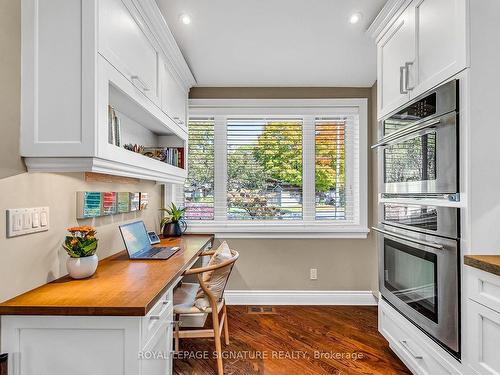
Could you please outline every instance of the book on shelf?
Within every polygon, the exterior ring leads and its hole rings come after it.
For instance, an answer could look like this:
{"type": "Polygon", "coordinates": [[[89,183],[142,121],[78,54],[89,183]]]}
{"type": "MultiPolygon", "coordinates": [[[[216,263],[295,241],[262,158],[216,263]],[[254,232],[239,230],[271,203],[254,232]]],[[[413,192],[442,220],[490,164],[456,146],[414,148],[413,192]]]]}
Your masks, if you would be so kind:
{"type": "Polygon", "coordinates": [[[115,145],[117,146],[121,146],[121,122],[119,117],[118,117],[115,112],[114,120],[115,138],[115,145]]]}
{"type": "Polygon", "coordinates": [[[117,146],[121,146],[121,123],[119,118],[116,113],[115,109],[110,105],[108,105],[108,141],[109,143],[117,146]]]}
{"type": "Polygon", "coordinates": [[[115,144],[115,131],[113,123],[114,121],[114,112],[113,107],[109,105],[108,108],[108,142],[111,144],[115,144]]]}
{"type": "Polygon", "coordinates": [[[145,155],[154,159],[159,160],[166,163],[174,166],[180,168],[184,169],[185,158],[184,155],[184,147],[145,147],[143,153],[145,155]]]}

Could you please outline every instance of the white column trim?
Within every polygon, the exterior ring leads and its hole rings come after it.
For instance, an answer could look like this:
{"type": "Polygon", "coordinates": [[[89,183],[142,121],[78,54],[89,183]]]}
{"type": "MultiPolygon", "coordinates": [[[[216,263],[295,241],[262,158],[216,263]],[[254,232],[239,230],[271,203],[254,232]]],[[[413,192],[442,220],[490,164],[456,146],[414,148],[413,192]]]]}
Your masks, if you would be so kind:
{"type": "Polygon", "coordinates": [[[225,221],[227,218],[227,116],[221,116],[219,115],[214,117],[214,221],[225,221]]]}

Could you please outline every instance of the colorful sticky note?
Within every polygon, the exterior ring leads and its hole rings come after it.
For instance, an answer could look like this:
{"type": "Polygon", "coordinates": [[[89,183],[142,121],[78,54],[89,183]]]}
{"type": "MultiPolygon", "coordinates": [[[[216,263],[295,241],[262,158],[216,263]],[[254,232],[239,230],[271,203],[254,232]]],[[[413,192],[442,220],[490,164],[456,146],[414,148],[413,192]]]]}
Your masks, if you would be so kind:
{"type": "Polygon", "coordinates": [[[138,211],[140,208],[140,193],[138,192],[134,192],[136,193],[130,193],[130,210],[131,212],[138,211]]]}
{"type": "Polygon", "coordinates": [[[100,192],[84,192],[83,203],[83,218],[90,218],[97,217],[101,216],[102,197],[100,192]]]}
{"type": "Polygon", "coordinates": [[[118,192],[117,195],[117,213],[125,213],[130,212],[130,196],[129,192],[118,192]]]}
{"type": "Polygon", "coordinates": [[[145,193],[141,192],[140,195],[140,210],[143,210],[147,208],[149,202],[148,193],[145,193]]]}
{"type": "Polygon", "coordinates": [[[116,193],[114,192],[106,192],[102,193],[102,215],[112,215],[116,213],[117,207],[116,193]]]}

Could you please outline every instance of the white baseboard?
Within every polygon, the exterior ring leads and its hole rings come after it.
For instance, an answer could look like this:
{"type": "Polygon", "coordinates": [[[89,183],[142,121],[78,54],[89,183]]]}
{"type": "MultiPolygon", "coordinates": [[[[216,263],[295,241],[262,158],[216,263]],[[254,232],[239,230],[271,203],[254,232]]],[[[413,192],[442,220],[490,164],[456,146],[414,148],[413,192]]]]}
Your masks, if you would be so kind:
{"type": "Polygon", "coordinates": [[[225,290],[225,300],[228,305],[377,305],[377,301],[372,291],[327,291],[305,290],[225,290]]]}

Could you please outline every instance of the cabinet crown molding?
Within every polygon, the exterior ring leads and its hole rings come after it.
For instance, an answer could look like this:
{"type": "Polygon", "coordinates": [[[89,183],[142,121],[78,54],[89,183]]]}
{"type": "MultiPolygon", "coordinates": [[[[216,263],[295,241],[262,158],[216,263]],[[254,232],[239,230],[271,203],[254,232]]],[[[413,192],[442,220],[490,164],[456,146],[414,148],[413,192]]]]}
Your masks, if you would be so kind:
{"type": "Polygon", "coordinates": [[[175,39],[170,29],[159,8],[154,0],[132,0],[142,16],[148,20],[153,29],[152,31],[156,38],[161,48],[163,53],[177,74],[179,81],[188,93],[190,89],[198,83],[185,60],[175,39]]]}
{"type": "Polygon", "coordinates": [[[387,27],[390,22],[397,14],[402,12],[411,1],[412,0],[388,0],[387,2],[381,10],[368,28],[366,33],[376,40],[381,36],[383,30],[387,27]]]}

